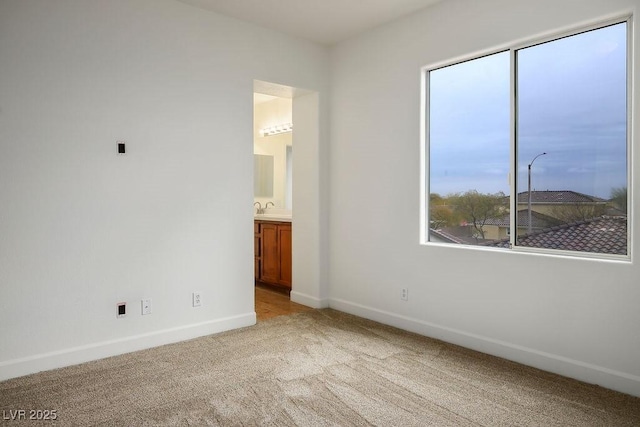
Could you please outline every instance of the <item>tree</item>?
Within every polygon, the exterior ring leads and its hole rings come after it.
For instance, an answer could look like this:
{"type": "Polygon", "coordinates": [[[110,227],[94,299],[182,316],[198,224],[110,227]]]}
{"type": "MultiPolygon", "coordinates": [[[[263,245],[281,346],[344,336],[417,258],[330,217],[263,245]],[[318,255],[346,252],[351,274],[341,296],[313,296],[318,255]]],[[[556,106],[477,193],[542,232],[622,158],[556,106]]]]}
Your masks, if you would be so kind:
{"type": "Polygon", "coordinates": [[[434,229],[441,229],[442,227],[456,225],[455,217],[451,207],[443,204],[439,205],[435,205],[431,204],[430,207],[430,227],[434,229]]]}
{"type": "Polygon", "coordinates": [[[620,187],[618,188],[613,188],[611,191],[611,201],[615,207],[621,210],[626,213],[627,211],[627,187],[620,187]]]}
{"type": "Polygon", "coordinates": [[[452,227],[459,226],[462,219],[459,214],[455,210],[452,202],[459,194],[450,194],[446,196],[442,196],[437,193],[431,193],[429,196],[429,214],[430,228],[437,229],[441,229],[445,227],[452,227]]]}
{"type": "Polygon", "coordinates": [[[446,201],[440,194],[436,193],[430,193],[429,197],[429,201],[431,205],[446,204],[446,201]]]}
{"type": "Polygon", "coordinates": [[[451,198],[451,202],[456,212],[466,221],[471,224],[475,231],[475,235],[483,239],[485,238],[484,226],[488,219],[504,214],[508,208],[505,205],[505,195],[501,192],[494,194],[482,194],[475,190],[470,190],[460,195],[457,195],[451,198]]]}
{"type": "Polygon", "coordinates": [[[556,206],[551,210],[550,215],[566,224],[571,223],[589,220],[590,219],[599,217],[603,215],[605,211],[605,205],[581,204],[563,204],[565,205],[556,206]]]}

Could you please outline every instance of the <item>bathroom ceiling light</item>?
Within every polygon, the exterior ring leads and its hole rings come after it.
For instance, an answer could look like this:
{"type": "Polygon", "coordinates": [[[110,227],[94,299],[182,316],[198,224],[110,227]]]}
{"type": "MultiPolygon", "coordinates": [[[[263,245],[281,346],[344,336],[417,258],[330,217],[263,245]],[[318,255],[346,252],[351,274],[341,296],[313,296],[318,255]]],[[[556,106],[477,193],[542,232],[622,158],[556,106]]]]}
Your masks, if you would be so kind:
{"type": "Polygon", "coordinates": [[[265,136],[270,136],[283,133],[290,132],[292,131],[293,127],[292,123],[284,123],[286,124],[282,124],[269,127],[260,130],[261,135],[267,137],[265,136]]]}

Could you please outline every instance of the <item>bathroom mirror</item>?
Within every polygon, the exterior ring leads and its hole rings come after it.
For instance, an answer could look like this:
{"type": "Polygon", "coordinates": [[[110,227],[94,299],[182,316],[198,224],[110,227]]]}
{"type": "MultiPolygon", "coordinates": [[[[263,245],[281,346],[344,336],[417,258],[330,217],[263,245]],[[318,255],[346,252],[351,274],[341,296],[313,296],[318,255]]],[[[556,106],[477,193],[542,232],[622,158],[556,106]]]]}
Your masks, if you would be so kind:
{"type": "Polygon", "coordinates": [[[254,197],[273,197],[274,167],[274,156],[254,154],[254,197]]]}

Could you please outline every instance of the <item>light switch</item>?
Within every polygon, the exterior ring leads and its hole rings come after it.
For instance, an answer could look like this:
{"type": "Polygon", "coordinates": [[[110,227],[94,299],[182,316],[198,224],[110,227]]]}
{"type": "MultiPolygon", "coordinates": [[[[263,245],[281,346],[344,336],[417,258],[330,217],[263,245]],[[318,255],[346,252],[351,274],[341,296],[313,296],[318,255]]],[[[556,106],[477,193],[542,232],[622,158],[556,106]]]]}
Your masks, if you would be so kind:
{"type": "Polygon", "coordinates": [[[142,315],[147,315],[152,313],[152,301],[149,297],[149,299],[143,299],[141,302],[141,307],[142,315]]]}

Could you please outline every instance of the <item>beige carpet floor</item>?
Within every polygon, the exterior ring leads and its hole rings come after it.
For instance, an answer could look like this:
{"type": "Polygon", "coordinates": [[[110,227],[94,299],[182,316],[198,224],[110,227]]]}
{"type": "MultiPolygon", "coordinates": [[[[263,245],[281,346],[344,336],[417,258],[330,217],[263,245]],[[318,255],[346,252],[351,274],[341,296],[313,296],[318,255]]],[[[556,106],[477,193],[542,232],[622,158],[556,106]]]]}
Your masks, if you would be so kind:
{"type": "MultiPolygon", "coordinates": [[[[0,410],[33,409],[57,410],[57,425],[123,425],[342,426],[640,426],[640,399],[562,377],[402,331],[332,310],[327,309],[275,318],[247,328],[6,381],[0,383],[0,410]]],[[[2,420],[5,425],[18,425],[22,422],[2,420]]],[[[51,425],[55,423],[40,421],[34,425],[51,425]]]]}

